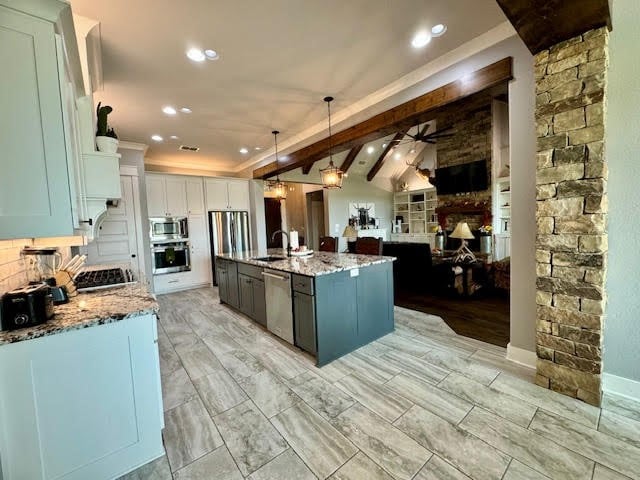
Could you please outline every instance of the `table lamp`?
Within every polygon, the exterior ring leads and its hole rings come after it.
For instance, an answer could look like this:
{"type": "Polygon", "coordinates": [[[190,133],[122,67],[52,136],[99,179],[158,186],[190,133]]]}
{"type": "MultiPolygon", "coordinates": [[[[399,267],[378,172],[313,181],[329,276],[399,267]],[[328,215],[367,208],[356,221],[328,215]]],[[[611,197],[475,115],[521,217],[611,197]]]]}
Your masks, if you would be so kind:
{"type": "Polygon", "coordinates": [[[342,237],[346,237],[347,241],[347,245],[348,247],[347,251],[351,253],[355,253],[355,241],[357,238],[358,233],[354,226],[349,223],[345,228],[342,234],[342,237]]]}
{"type": "Polygon", "coordinates": [[[467,245],[467,240],[473,239],[475,238],[466,222],[459,222],[450,236],[452,238],[461,239],[461,245],[455,253],[455,262],[473,262],[477,260],[467,245]]]}

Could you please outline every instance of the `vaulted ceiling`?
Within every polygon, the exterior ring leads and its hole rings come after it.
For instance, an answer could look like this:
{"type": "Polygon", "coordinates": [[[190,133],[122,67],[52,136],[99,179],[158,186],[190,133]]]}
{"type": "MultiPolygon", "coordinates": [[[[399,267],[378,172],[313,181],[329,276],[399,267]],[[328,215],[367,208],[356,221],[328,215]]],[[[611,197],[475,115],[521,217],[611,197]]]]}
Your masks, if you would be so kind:
{"type": "Polygon", "coordinates": [[[150,144],[147,161],[153,164],[231,173],[264,159],[264,152],[273,146],[272,129],[281,130],[279,141],[284,143],[309,128],[326,121],[326,106],[321,99],[328,94],[334,95],[333,112],[339,112],[404,75],[504,22],[505,17],[494,0],[304,0],[188,0],[177,2],[72,0],[73,12],[100,22],[103,56],[104,90],[96,93],[96,99],[114,107],[111,121],[122,139],[150,144]],[[447,32],[422,49],[413,49],[410,44],[415,33],[439,23],[447,24],[447,32]],[[184,53],[191,47],[215,49],[220,55],[220,60],[194,63],[184,53]],[[191,108],[192,113],[167,116],[161,110],[166,105],[191,108]],[[178,151],[179,144],[200,146],[198,153],[178,151]],[[149,138],[156,133],[165,140],[158,144],[149,138]],[[250,151],[243,155],[239,151],[243,146],[250,151]]]}

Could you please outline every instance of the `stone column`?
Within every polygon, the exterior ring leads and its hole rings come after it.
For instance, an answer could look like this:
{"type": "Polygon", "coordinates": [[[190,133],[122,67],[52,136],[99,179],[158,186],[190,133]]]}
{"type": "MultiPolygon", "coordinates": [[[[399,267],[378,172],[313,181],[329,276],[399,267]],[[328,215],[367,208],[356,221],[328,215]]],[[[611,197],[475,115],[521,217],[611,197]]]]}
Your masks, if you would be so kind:
{"type": "Polygon", "coordinates": [[[537,229],[536,246],[537,276],[537,384],[599,406],[601,397],[602,337],[606,296],[605,291],[607,232],[606,162],[604,155],[604,116],[608,54],[608,30],[602,27],[560,43],[535,55],[536,94],[537,160],[537,229]]]}

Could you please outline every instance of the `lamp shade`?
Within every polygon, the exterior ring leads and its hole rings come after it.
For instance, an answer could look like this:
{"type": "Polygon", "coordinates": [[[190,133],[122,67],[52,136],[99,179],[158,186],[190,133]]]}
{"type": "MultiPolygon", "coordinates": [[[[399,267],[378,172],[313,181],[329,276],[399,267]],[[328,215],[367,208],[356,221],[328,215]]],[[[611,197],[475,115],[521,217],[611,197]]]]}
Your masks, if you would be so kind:
{"type": "Polygon", "coordinates": [[[475,238],[470,229],[467,222],[459,222],[454,230],[450,236],[452,238],[467,240],[475,238]]]}
{"type": "Polygon", "coordinates": [[[344,230],[342,236],[343,237],[351,238],[356,237],[357,237],[357,230],[351,225],[347,225],[344,230]]]}

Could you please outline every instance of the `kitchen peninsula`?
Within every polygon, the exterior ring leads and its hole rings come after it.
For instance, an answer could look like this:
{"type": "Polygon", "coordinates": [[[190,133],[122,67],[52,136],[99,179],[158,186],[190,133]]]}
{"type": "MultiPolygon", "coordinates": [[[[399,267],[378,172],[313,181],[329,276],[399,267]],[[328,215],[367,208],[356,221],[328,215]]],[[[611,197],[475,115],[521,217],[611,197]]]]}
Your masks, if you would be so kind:
{"type": "Polygon", "coordinates": [[[72,298],[68,304],[55,306],[55,316],[44,324],[0,333],[0,451],[2,455],[2,473],[6,479],[32,479],[61,478],[78,480],[116,478],[164,454],[161,431],[164,425],[160,381],[156,317],[159,305],[144,286],[139,284],[124,287],[81,294],[72,298]]]}
{"type": "Polygon", "coordinates": [[[281,249],[217,255],[216,270],[221,302],[236,308],[285,340],[316,356],[317,365],[322,366],[394,330],[393,292],[392,257],[319,252],[307,257],[287,257],[281,249]]]}

